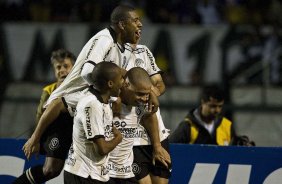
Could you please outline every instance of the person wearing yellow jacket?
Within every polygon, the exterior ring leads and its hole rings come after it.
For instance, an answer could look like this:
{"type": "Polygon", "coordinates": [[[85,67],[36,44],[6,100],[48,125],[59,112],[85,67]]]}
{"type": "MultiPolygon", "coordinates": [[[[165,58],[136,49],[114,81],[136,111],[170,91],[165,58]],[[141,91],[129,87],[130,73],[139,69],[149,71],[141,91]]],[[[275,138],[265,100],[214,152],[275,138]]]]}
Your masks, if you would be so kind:
{"type": "Polygon", "coordinates": [[[204,87],[201,97],[201,103],[199,107],[194,109],[190,110],[188,114],[171,135],[168,140],[172,143],[200,144],[226,145],[231,145],[232,139],[236,136],[232,124],[232,122],[222,115],[222,110],[224,103],[224,93],[217,85],[212,85],[204,87]]]}

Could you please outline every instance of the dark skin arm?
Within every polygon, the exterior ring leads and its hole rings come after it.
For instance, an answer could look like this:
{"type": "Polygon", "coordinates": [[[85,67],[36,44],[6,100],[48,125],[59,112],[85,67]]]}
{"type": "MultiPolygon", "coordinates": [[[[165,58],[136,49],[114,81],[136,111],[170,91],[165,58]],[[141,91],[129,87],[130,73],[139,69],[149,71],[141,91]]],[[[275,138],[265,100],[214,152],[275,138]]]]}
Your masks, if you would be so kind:
{"type": "Polygon", "coordinates": [[[37,125],[35,130],[32,135],[24,145],[22,149],[24,151],[25,155],[27,158],[28,160],[32,155],[33,154],[38,154],[40,146],[40,142],[39,144],[42,135],[49,125],[63,112],[67,112],[67,110],[65,107],[61,98],[58,98],[51,102],[43,113],[37,125]]]}
{"type": "Polygon", "coordinates": [[[159,74],[154,74],[156,75],[151,76],[151,80],[154,87],[152,88],[154,89],[152,89],[156,96],[162,96],[160,95],[164,94],[165,90],[165,85],[162,79],[162,76],[159,74]]]}
{"type": "Polygon", "coordinates": [[[141,122],[144,127],[148,133],[149,137],[150,137],[151,143],[153,147],[153,163],[155,166],[155,160],[157,160],[161,162],[162,164],[168,168],[171,164],[171,159],[169,154],[162,146],[160,142],[159,135],[159,131],[158,122],[157,118],[156,113],[152,113],[154,114],[148,114],[143,116],[141,122]]]}
{"type": "Polygon", "coordinates": [[[122,135],[119,130],[115,129],[117,128],[113,126],[112,130],[114,135],[114,138],[112,140],[108,141],[105,140],[105,138],[101,138],[95,139],[92,141],[97,145],[98,149],[98,153],[101,155],[106,155],[116,147],[122,140],[122,135]]]}
{"type": "Polygon", "coordinates": [[[159,105],[158,96],[164,94],[165,90],[165,85],[160,74],[157,74],[150,77],[153,85],[151,89],[152,89],[150,94],[149,105],[149,110],[150,114],[144,116],[141,121],[149,136],[153,147],[153,164],[155,164],[155,160],[157,160],[167,167],[170,167],[171,163],[171,159],[169,154],[161,145],[159,137],[159,130],[157,117],[155,112],[157,112],[159,105]]]}

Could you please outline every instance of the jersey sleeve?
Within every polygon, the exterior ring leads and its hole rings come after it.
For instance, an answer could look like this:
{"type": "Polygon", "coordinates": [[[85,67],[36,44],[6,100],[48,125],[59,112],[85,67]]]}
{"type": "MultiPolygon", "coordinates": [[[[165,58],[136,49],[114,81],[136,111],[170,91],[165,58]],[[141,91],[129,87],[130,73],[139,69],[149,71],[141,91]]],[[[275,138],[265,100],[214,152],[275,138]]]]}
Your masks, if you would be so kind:
{"type": "Polygon", "coordinates": [[[87,139],[90,139],[104,137],[105,132],[104,129],[103,114],[103,109],[101,105],[94,102],[98,102],[92,100],[92,101],[87,103],[84,107],[81,120],[82,120],[82,123],[85,134],[87,139]]]}
{"type": "Polygon", "coordinates": [[[111,48],[111,46],[113,41],[110,37],[104,36],[102,36],[93,40],[91,46],[90,46],[86,55],[85,62],[83,66],[82,65],[81,76],[88,84],[92,85],[91,77],[90,77],[93,70],[96,64],[103,61],[108,52],[111,48]]]}
{"type": "Polygon", "coordinates": [[[146,55],[146,62],[148,62],[148,64],[147,71],[150,76],[160,73],[162,73],[162,72],[157,65],[155,61],[155,59],[153,55],[149,49],[145,46],[144,47],[146,55]]]}

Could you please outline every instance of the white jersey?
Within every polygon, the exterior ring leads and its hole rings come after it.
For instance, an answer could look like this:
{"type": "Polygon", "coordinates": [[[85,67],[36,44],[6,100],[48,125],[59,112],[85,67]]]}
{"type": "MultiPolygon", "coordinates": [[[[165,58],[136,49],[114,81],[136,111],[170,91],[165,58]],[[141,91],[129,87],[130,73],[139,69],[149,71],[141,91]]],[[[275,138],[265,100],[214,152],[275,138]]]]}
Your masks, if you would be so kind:
{"type": "MultiPolygon", "coordinates": [[[[142,125],[139,125],[137,130],[138,134],[137,135],[134,139],[134,146],[149,145],[151,145],[151,141],[150,140],[146,130],[145,129],[142,125]]],[[[158,109],[158,111],[156,113],[158,122],[159,134],[160,141],[162,141],[168,137],[169,135],[169,129],[166,129],[163,122],[160,112],[160,109],[158,109]]]]}
{"type": "Polygon", "coordinates": [[[123,137],[122,142],[117,145],[114,150],[109,153],[109,160],[108,165],[109,173],[110,177],[115,178],[130,178],[135,177],[132,170],[133,156],[133,150],[134,138],[137,137],[139,133],[138,130],[139,123],[145,109],[129,106],[122,104],[122,109],[120,114],[120,118],[114,117],[113,121],[113,125],[122,133],[123,137]]]}
{"type": "MultiPolygon", "coordinates": [[[[115,116],[113,120],[113,125],[117,127],[122,134],[123,138],[122,142],[117,145],[114,150],[109,153],[109,160],[108,165],[109,173],[110,177],[115,178],[130,178],[134,176],[132,169],[132,165],[134,157],[133,152],[133,145],[150,145],[150,140],[146,131],[144,127],[140,123],[141,118],[146,112],[146,106],[133,107],[135,106],[127,106],[122,103],[122,110],[119,118],[115,116]]],[[[159,122],[160,138],[161,141],[167,138],[169,134],[167,129],[163,125],[161,117],[158,110],[157,117],[159,122]]]]}
{"type": "Polygon", "coordinates": [[[75,93],[65,94],[62,98],[62,100],[66,109],[67,109],[71,117],[75,117],[74,116],[76,112],[76,108],[78,101],[87,95],[89,95],[89,87],[81,91],[73,92],[75,93]]]}
{"type": "Polygon", "coordinates": [[[81,72],[82,68],[85,63],[89,63],[96,64],[102,61],[110,61],[127,70],[131,69],[133,67],[141,67],[145,69],[148,73],[151,76],[160,72],[160,70],[157,66],[154,58],[151,52],[146,46],[142,45],[137,45],[137,49],[132,49],[131,45],[126,43],[123,47],[119,44],[118,44],[114,38],[113,30],[106,28],[99,32],[90,39],[83,48],[78,57],[71,71],[61,85],[54,91],[49,98],[45,106],[49,105],[51,101],[57,98],[86,88],[88,84],[81,76],[81,72]]]}
{"type": "Polygon", "coordinates": [[[112,139],[111,129],[112,125],[113,116],[111,108],[109,104],[102,103],[102,99],[100,95],[94,90],[89,90],[86,96],[79,101],[77,105],[77,112],[74,118],[73,133],[73,143],[72,147],[69,152],[69,155],[64,168],[66,171],[84,178],[88,178],[89,176],[93,179],[99,180],[104,182],[109,180],[108,169],[107,170],[108,155],[102,156],[98,153],[97,148],[92,139],[101,137],[105,137],[107,141],[112,139]]]}

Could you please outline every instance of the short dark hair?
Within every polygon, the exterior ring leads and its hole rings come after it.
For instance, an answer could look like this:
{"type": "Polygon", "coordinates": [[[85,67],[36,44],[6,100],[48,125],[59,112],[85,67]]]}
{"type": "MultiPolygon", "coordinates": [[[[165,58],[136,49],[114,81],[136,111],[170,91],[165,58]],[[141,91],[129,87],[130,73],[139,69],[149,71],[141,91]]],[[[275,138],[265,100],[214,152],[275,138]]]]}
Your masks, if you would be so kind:
{"type": "Polygon", "coordinates": [[[74,64],[76,59],[75,55],[69,51],[65,49],[60,49],[53,51],[51,55],[51,61],[52,65],[56,62],[62,62],[65,58],[69,58],[71,60],[72,64],[74,64]]]}
{"type": "Polygon", "coordinates": [[[95,65],[93,72],[91,74],[91,79],[93,83],[93,85],[101,90],[106,88],[108,80],[114,80],[117,76],[117,72],[120,71],[118,66],[115,64],[107,61],[103,61],[95,65]]]}
{"type": "Polygon", "coordinates": [[[201,96],[201,100],[206,101],[204,102],[210,101],[210,99],[211,97],[217,100],[218,101],[223,101],[224,99],[224,92],[218,85],[214,84],[210,85],[208,85],[204,86],[202,92],[201,96]]]}
{"type": "Polygon", "coordinates": [[[149,75],[146,70],[140,67],[134,67],[132,68],[128,71],[127,72],[125,76],[125,78],[128,78],[129,82],[134,85],[141,85],[139,84],[144,83],[151,84],[151,79],[149,75]]]}
{"type": "Polygon", "coordinates": [[[116,24],[120,21],[123,21],[129,18],[128,12],[134,11],[137,10],[133,7],[128,5],[120,5],[115,8],[114,9],[111,14],[111,22],[112,24],[116,24]]]}

